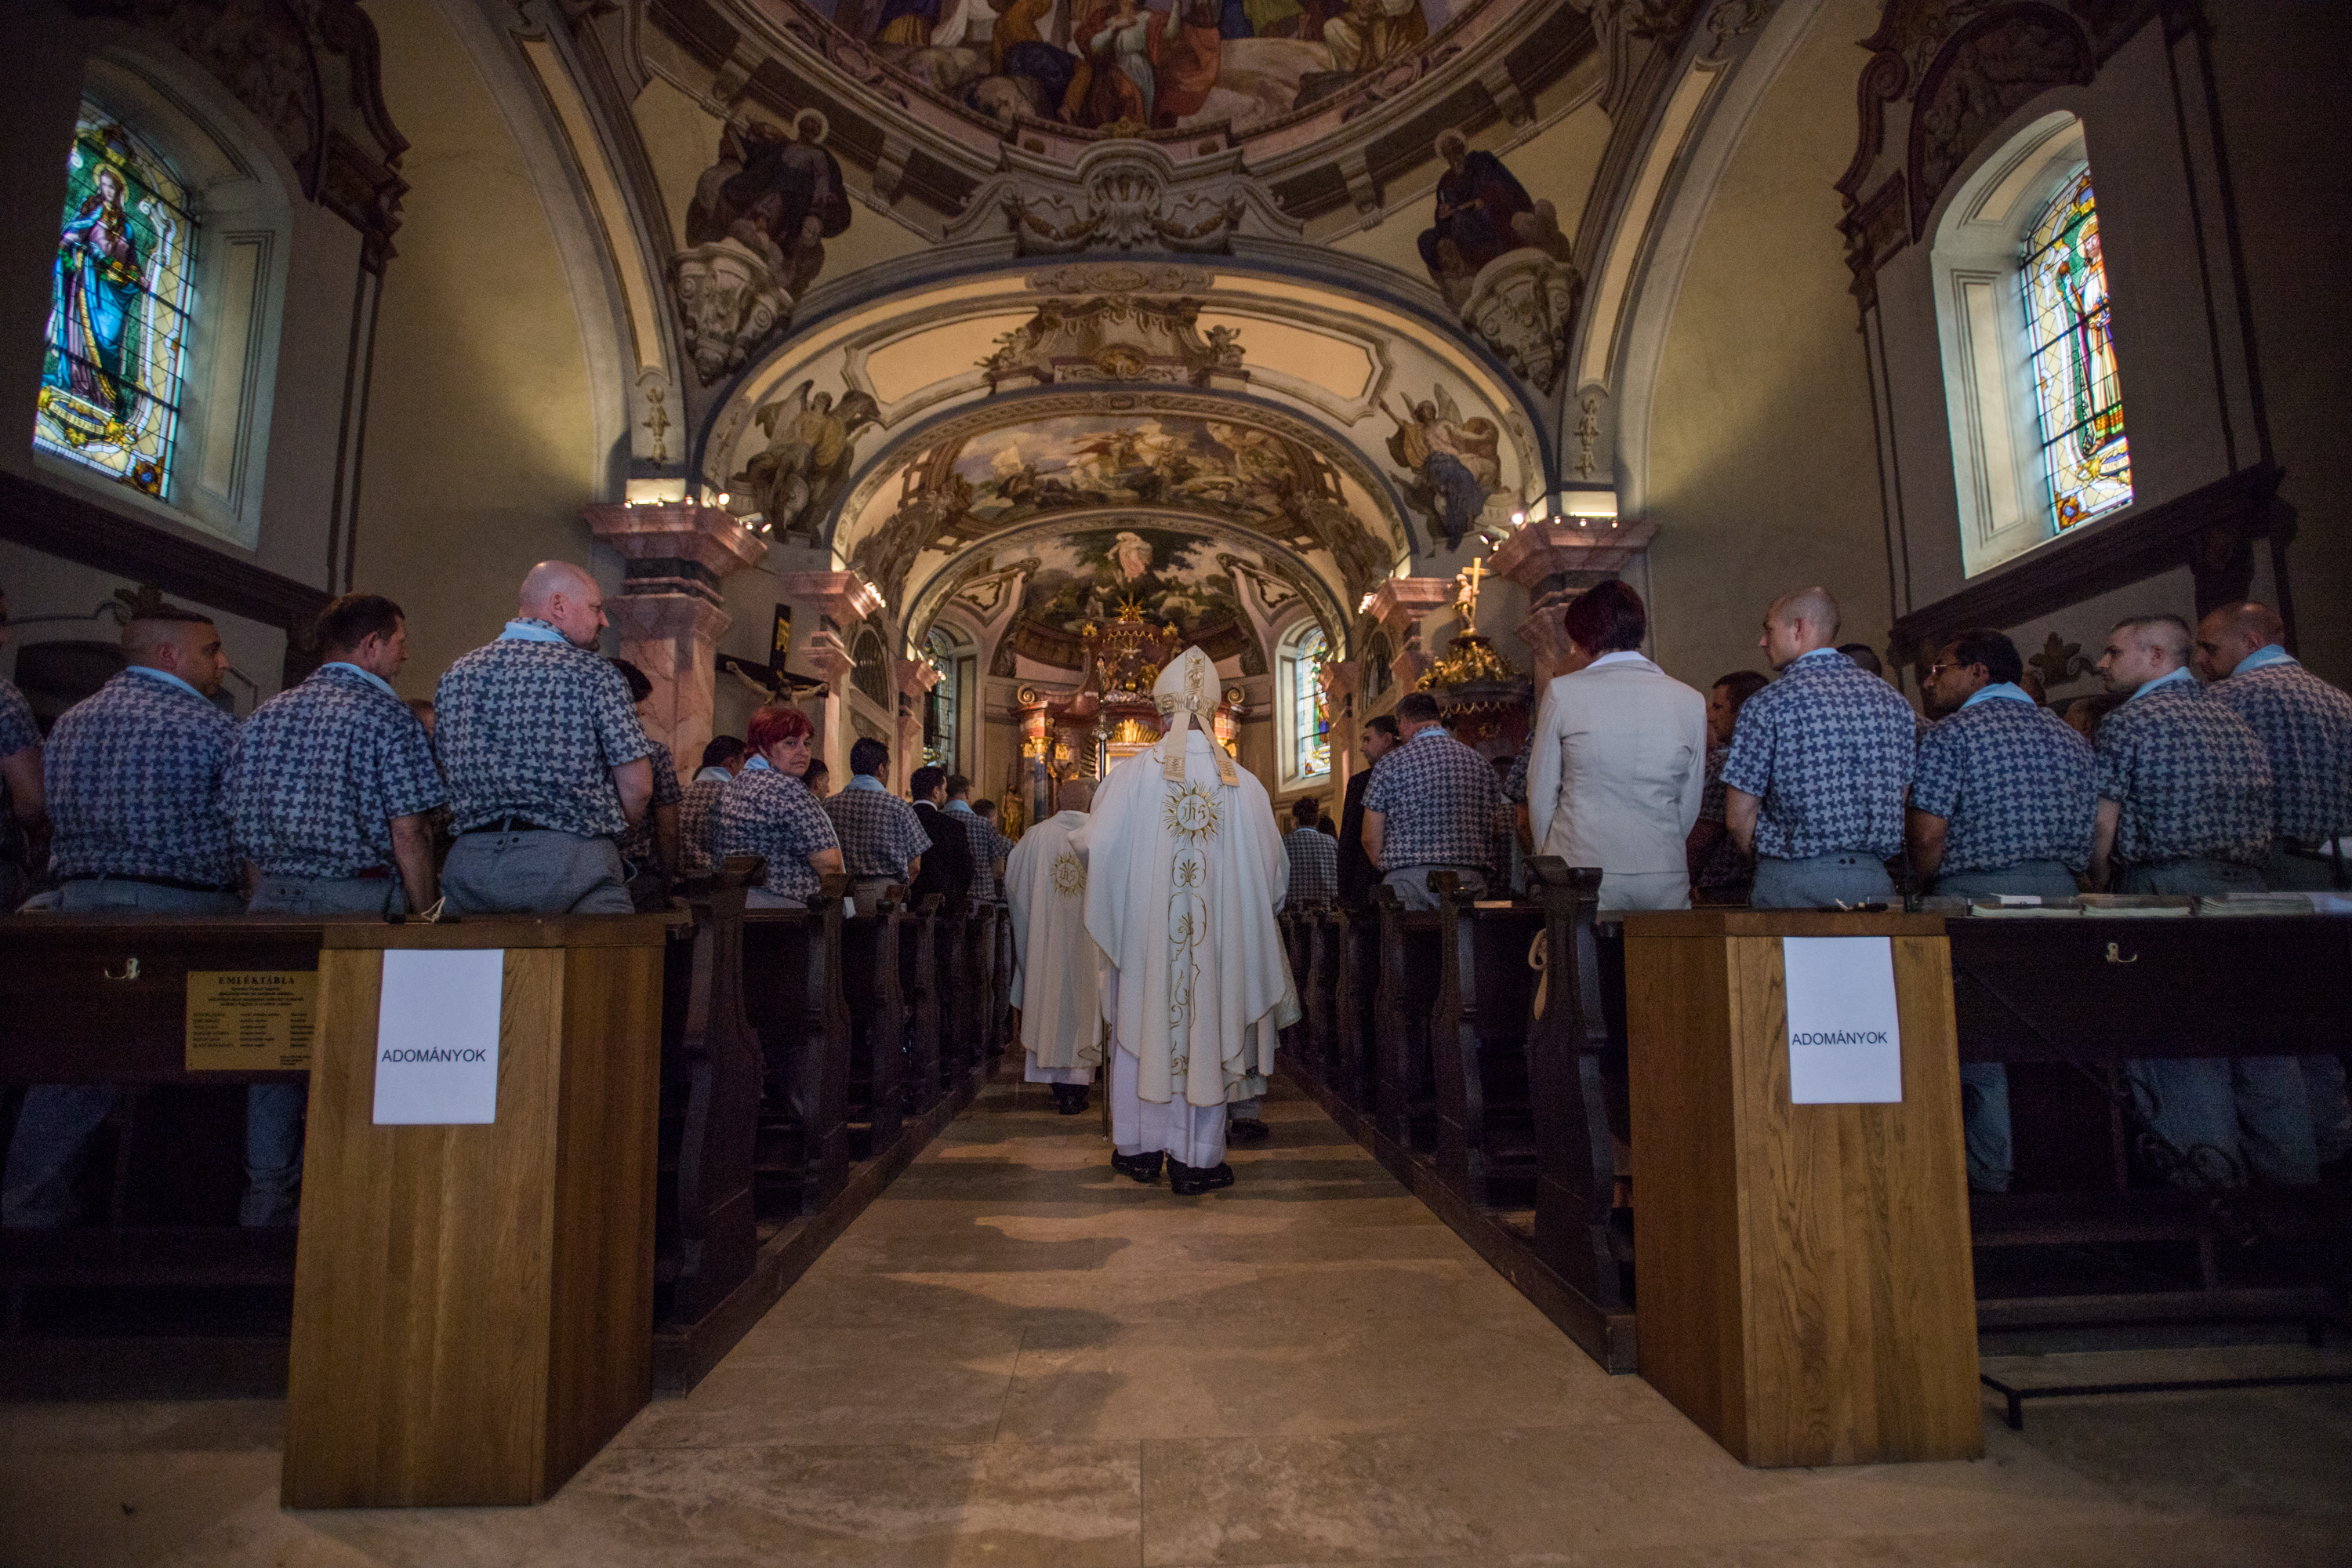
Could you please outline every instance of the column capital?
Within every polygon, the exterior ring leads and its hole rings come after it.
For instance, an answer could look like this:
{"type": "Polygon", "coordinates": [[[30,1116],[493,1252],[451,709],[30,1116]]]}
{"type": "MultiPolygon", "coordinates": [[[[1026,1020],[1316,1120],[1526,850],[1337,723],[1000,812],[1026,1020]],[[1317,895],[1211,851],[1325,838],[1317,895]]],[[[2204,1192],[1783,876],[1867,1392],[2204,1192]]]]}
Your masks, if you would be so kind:
{"type": "Polygon", "coordinates": [[[620,554],[625,562],[624,595],[690,593],[718,603],[721,580],[740,567],[760,563],[771,547],[723,510],[686,502],[648,505],[599,504],[583,510],[594,536],[620,554]]]}
{"type": "Polygon", "coordinates": [[[1409,629],[1416,627],[1423,616],[1454,604],[1459,585],[1450,577],[1408,577],[1386,579],[1371,596],[1369,611],[1395,638],[1402,638],[1409,629]]]}
{"type": "Polygon", "coordinates": [[[1533,592],[1546,578],[1577,573],[1609,575],[1620,573],[1645,552],[1659,526],[1651,520],[1553,519],[1522,524],[1490,554],[1489,570],[1533,592]]]}
{"type": "Polygon", "coordinates": [[[779,589],[790,599],[813,605],[825,619],[838,626],[846,626],[884,607],[884,601],[878,591],[857,572],[794,571],[778,574],[779,589]]]}

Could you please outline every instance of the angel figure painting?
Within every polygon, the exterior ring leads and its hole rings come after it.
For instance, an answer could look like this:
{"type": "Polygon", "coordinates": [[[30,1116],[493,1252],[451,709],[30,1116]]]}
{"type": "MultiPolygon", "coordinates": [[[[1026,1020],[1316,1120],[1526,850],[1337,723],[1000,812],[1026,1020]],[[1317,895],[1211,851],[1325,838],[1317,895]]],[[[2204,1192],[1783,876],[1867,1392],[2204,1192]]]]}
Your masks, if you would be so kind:
{"type": "Polygon", "coordinates": [[[1459,550],[1465,536],[1475,529],[1489,498],[1501,492],[1498,430],[1493,421],[1483,416],[1465,419],[1443,384],[1433,386],[1432,397],[1412,406],[1409,417],[1395,411],[1383,397],[1380,405],[1398,427],[1386,442],[1391,457],[1412,474],[1414,482],[1404,489],[1407,500],[1438,524],[1446,537],[1448,551],[1459,550]]]}
{"type": "Polygon", "coordinates": [[[831,393],[814,391],[814,382],[803,380],[790,396],[764,404],[753,418],[769,439],[767,447],[728,481],[731,496],[728,509],[740,517],[759,512],[764,532],[781,539],[800,531],[814,543],[822,542],[822,524],[846,483],[858,436],[879,420],[879,410],[870,394],[854,389],[836,404],[831,393]]]}

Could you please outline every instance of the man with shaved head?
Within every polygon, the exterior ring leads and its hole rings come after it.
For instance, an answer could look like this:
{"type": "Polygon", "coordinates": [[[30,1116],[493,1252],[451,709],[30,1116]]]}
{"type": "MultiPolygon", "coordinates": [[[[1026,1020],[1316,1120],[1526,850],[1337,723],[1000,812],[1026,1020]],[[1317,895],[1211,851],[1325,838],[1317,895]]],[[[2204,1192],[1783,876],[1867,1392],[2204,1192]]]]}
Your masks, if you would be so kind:
{"type": "Polygon", "coordinates": [[[498,640],[460,658],[442,677],[436,693],[436,744],[451,789],[456,841],[443,870],[442,889],[451,907],[467,912],[629,913],[633,908],[617,842],[643,816],[653,795],[651,752],[623,674],[594,651],[605,621],[602,592],[586,571],[551,560],[534,565],[522,583],[517,613],[498,640]]]}
{"type": "MultiPolygon", "coordinates": [[[[244,910],[224,783],[236,723],[214,700],[229,667],[218,629],[208,615],[159,604],[134,613],[121,637],[127,668],[58,720],[45,750],[44,781],[55,826],[48,868],[60,889],[32,902],[69,911],[164,911],[184,914],[235,914],[244,910]]],[[[110,1084],[36,1086],[28,1090],[0,1185],[0,1222],[14,1227],[62,1226],[76,1218],[74,1173],[82,1144],[109,1111],[119,1091],[110,1084]]],[[[248,1167],[267,1188],[279,1187],[275,1153],[299,1141],[300,1100],[278,1093],[275,1086],[256,1086],[248,1097],[248,1167]]]]}
{"type": "Polygon", "coordinates": [[[1025,1051],[1024,1082],[1049,1084],[1062,1115],[1075,1115],[1086,1110],[1095,1072],[1101,1066],[1103,1030],[1099,1008],[1101,952],[1085,925],[1087,868],[1069,842],[1071,835],[1087,823],[1096,781],[1076,777],[1058,785],[1059,812],[1029,829],[1013,847],[1006,864],[1005,890],[1013,922],[1014,967],[1008,997],[1014,1034],[1025,1051]]]}
{"type": "Polygon", "coordinates": [[[1815,586],[1784,595],[1768,608],[1759,645],[1782,676],[1742,704],[1722,773],[1727,832],[1757,866],[1750,900],[1755,908],[1822,909],[1889,901],[1895,891],[1884,864],[1904,849],[1904,804],[1915,754],[1916,716],[1901,694],[1838,651],[1839,608],[1827,590],[1815,586]]]}
{"type": "MultiPolygon", "coordinates": [[[[2352,834],[2352,696],[2312,674],[2284,649],[2285,627],[2275,611],[2258,603],[2242,603],[2213,610],[2201,620],[2196,633],[2196,667],[2212,684],[2210,693],[2238,712],[2263,741],[2273,774],[2272,842],[2264,877],[2272,889],[2314,891],[2352,885],[2346,838],[2352,834]]],[[[2303,1055],[2303,1072],[2313,1111],[2317,1158],[2324,1166],[2352,1156],[2352,1096],[2347,1096],[2344,1062],[2331,1052],[2303,1055]]]]}
{"type": "MultiPolygon", "coordinates": [[[[2151,615],[2128,618],[2112,628],[2096,668],[2111,690],[2131,695],[2099,725],[2095,743],[2098,808],[2090,874],[2094,885],[2126,893],[2211,896],[2263,890],[2270,833],[2272,776],[2262,740],[2230,706],[2198,685],[2189,668],[2193,639],[2177,616],[2151,615]]],[[[2318,1175],[2308,1100],[2296,1058],[2280,1056],[2145,1060],[2127,1064],[2148,1123],[2185,1158],[2175,1175],[2185,1185],[2241,1185],[2252,1175],[2275,1184],[2312,1184],[2318,1175]]]]}

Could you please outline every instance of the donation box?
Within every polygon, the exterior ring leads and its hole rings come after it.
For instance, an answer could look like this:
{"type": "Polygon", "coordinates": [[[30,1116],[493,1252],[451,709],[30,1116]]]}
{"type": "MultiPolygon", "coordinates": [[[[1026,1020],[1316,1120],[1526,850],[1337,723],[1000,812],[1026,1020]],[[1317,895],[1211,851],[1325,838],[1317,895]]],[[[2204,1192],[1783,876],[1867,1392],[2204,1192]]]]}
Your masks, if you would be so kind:
{"type": "Polygon", "coordinates": [[[549,1498],[647,1401],[650,1384],[660,1016],[667,916],[485,917],[453,924],[331,923],[322,948],[297,1265],[282,1502],[293,1508],[523,1504],[549,1498]]]}
{"type": "Polygon", "coordinates": [[[1626,916],[1627,1006],[1640,1374],[1738,1458],[1759,1468],[1979,1458],[1983,1449],[1970,1237],[1948,945],[1941,918],[1887,914],[1698,909],[1626,916]]]}

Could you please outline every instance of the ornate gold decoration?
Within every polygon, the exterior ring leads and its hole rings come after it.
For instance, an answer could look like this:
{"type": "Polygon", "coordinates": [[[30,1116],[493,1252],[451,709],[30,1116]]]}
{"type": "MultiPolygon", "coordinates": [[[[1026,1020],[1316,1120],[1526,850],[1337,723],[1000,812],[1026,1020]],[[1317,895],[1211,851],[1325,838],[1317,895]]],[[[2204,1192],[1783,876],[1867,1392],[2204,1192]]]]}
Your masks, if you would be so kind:
{"type": "Polygon", "coordinates": [[[1415,689],[1423,691],[1486,682],[1507,683],[1518,681],[1520,673],[1484,636],[1472,632],[1452,638],[1445,655],[1416,683],[1415,689]]]}
{"type": "Polygon", "coordinates": [[[1087,881],[1086,868],[1073,852],[1064,849],[1051,863],[1050,875],[1053,887],[1057,894],[1064,897],[1075,897],[1084,894],[1087,881]]]}
{"type": "Polygon", "coordinates": [[[1220,826],[1217,802],[1200,786],[1186,783],[1168,795],[1163,805],[1164,824],[1171,833],[1189,845],[1215,837],[1220,826]]]}

